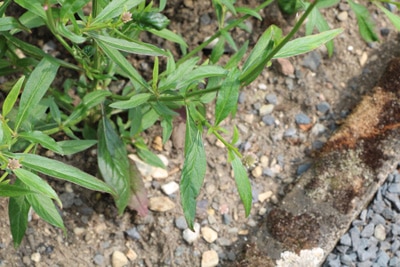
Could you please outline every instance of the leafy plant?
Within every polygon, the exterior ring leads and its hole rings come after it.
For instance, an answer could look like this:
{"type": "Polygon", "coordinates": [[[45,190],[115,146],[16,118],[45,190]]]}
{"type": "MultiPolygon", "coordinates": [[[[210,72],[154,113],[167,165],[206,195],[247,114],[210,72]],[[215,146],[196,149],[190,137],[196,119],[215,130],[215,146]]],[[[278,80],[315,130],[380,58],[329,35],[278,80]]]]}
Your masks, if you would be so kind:
{"type": "Polygon", "coordinates": [[[163,143],[170,138],[173,128],[173,120],[180,114],[176,111],[183,108],[186,114],[185,160],[182,171],[180,192],[183,209],[189,227],[193,228],[197,197],[202,186],[206,168],[206,156],[203,143],[204,129],[218,138],[226,147],[236,184],[247,216],[251,208],[251,188],[245,164],[252,160],[242,156],[236,145],[239,135],[236,127],[230,142],[220,135],[227,131],[219,125],[229,116],[235,115],[240,88],[252,82],[273,59],[294,56],[308,52],[328,42],[341,33],[342,29],[329,30],[321,21],[321,16],[314,7],[322,7],[327,1],[302,2],[305,10],[290,33],[284,37],[280,28],[271,25],[250,50],[248,42],[237,44],[230,32],[237,27],[246,28],[244,22],[249,17],[261,18],[258,12],[271,4],[272,0],[266,1],[255,8],[237,7],[234,0],[212,0],[219,28],[208,40],[191,50],[181,36],[168,29],[169,19],[162,14],[167,1],[160,0],[157,7],[142,0],[36,0],[1,1],[0,11],[0,75],[8,75],[9,82],[0,87],[7,94],[0,119],[0,159],[2,174],[0,181],[0,196],[9,198],[10,224],[15,246],[19,245],[25,232],[30,208],[50,224],[65,229],[56,206],[62,209],[62,203],[54,190],[38,174],[42,174],[71,182],[87,188],[112,194],[120,215],[128,205],[142,215],[147,214],[147,201],[144,186],[134,164],[128,160],[126,145],[133,146],[144,161],[163,168],[163,163],[145,144],[142,133],[157,122],[161,124],[163,143]],[[60,155],[71,155],[87,149],[96,145],[99,170],[104,182],[78,169],[56,160],[37,155],[44,148],[60,155]],[[64,58],[56,57],[25,41],[22,32],[30,34],[40,27],[48,29],[59,47],[69,55],[64,58]],[[181,49],[181,56],[175,59],[171,52],[140,40],[140,32],[146,32],[177,44],[181,49]],[[153,63],[152,73],[140,73],[128,59],[127,55],[141,55],[153,63]],[[313,14],[316,18],[307,24],[307,36],[293,39],[306,18],[313,14]],[[209,59],[202,60],[196,54],[217,39],[209,59]],[[213,121],[207,121],[204,106],[215,100],[215,115],[213,121]],[[227,44],[235,51],[225,65],[219,62],[227,44]],[[110,86],[115,79],[127,81],[121,91],[111,91],[110,86]],[[73,73],[72,78],[54,79],[61,70],[73,73]],[[16,4],[24,11],[21,16],[13,15],[16,4]],[[68,140],[57,141],[55,135],[62,133],[68,140]],[[311,35],[314,26],[321,32],[311,35]],[[228,13],[234,15],[227,21],[228,13]]]}

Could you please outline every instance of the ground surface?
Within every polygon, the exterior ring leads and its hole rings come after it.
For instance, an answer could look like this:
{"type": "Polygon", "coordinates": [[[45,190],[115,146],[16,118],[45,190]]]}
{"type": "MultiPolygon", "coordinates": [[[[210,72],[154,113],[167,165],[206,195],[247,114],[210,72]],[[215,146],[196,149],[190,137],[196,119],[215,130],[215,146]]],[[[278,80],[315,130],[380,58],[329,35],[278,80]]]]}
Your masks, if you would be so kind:
{"type": "MultiPolygon", "coordinates": [[[[203,252],[211,250],[218,252],[220,266],[231,266],[237,260],[242,244],[263,221],[264,215],[280,201],[301,172],[312,162],[313,151],[323,144],[364,93],[372,87],[379,77],[389,59],[399,54],[397,34],[380,13],[374,13],[377,30],[388,29],[390,34],[381,37],[381,42],[368,45],[359,38],[354,14],[345,4],[329,9],[326,15],[332,27],[343,27],[345,32],[335,39],[335,52],[332,58],[327,57],[326,49],[321,48],[310,54],[290,59],[290,66],[294,66],[294,73],[289,75],[280,69],[277,61],[252,84],[242,90],[236,119],[225,121],[225,127],[230,131],[235,123],[240,131],[242,152],[256,154],[259,160],[254,169],[250,170],[254,200],[252,212],[249,218],[245,218],[226,157],[226,152],[213,136],[204,136],[208,159],[208,169],[203,189],[199,197],[197,221],[202,229],[199,237],[189,244],[183,239],[182,210],[179,204],[179,192],[166,196],[160,186],[174,181],[178,184],[182,165],[182,150],[178,148],[181,141],[179,132],[175,133],[172,141],[161,148],[154,147],[156,153],[164,155],[168,160],[168,177],[163,179],[145,178],[150,200],[164,195],[175,203],[175,207],[166,212],[153,211],[145,218],[138,217],[134,212],[127,211],[119,218],[111,198],[88,191],[72,185],[49,180],[64,200],[63,218],[69,234],[64,237],[62,232],[39,219],[34,213],[25,238],[19,250],[13,248],[9,230],[6,199],[0,200],[0,266],[111,266],[114,251],[122,252],[128,259],[128,266],[200,266],[203,252]],[[208,228],[212,228],[211,237],[217,232],[217,240],[207,243],[210,233],[208,228]],[[311,120],[305,125],[296,124],[296,120],[311,120]],[[339,13],[341,20],[337,19],[339,13]]],[[[172,19],[170,28],[178,32],[193,46],[210,36],[217,27],[210,1],[173,0],[168,2],[165,14],[172,19]]],[[[242,32],[237,33],[237,42],[248,39],[254,42],[269,23],[280,23],[284,29],[290,29],[290,24],[273,10],[267,10],[262,14],[266,20],[261,23],[254,20],[248,21],[254,32],[248,36],[242,32]]],[[[59,159],[96,174],[95,153],[94,149],[71,159],[59,159]]],[[[160,135],[160,130],[156,126],[147,133],[149,145],[160,135]]],[[[144,69],[148,68],[145,62],[136,62],[138,67],[144,69]]],[[[243,1],[247,5],[256,6],[257,0],[243,1]]]]}

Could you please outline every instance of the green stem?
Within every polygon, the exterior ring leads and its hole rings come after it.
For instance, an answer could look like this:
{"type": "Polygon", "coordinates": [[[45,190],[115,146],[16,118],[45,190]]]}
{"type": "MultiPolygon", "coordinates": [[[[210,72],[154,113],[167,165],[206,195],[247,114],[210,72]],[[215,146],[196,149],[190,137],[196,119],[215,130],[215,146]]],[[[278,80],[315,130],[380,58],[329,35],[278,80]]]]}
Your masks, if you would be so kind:
{"type": "MultiPolygon", "coordinates": [[[[178,66],[180,64],[186,61],[187,59],[192,57],[207,46],[222,34],[223,31],[228,31],[236,27],[250,17],[252,16],[247,14],[246,14],[225,27],[219,30],[207,40],[201,44],[199,45],[190,52],[177,61],[176,65],[178,66]]],[[[256,13],[263,9],[267,6],[271,4],[274,0],[268,0],[261,4],[257,7],[255,9],[256,13]]]]}
{"type": "MultiPolygon", "coordinates": [[[[101,62],[101,56],[99,52],[99,48],[97,42],[94,42],[93,45],[95,53],[93,59],[93,68],[96,70],[100,70],[101,62]]],[[[95,18],[97,17],[100,7],[100,4],[98,0],[93,0],[92,3],[92,17],[95,18]]],[[[93,84],[92,86],[92,90],[96,90],[98,89],[99,81],[97,78],[94,78],[93,84]]]]}

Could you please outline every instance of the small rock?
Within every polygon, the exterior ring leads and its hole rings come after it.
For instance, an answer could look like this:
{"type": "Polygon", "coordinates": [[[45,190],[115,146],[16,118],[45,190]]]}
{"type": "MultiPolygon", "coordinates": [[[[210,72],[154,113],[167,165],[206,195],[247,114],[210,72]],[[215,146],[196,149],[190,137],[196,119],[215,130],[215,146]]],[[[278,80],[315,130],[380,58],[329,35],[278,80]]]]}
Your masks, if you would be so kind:
{"type": "Polygon", "coordinates": [[[391,193],[400,193],[400,183],[394,183],[392,184],[388,187],[388,191],[391,193]]]}
{"type": "Polygon", "coordinates": [[[98,266],[104,265],[104,256],[100,254],[96,254],[93,259],[93,260],[96,265],[100,265],[98,266]]]}
{"type": "Polygon", "coordinates": [[[218,237],[218,233],[214,230],[209,227],[205,226],[206,227],[201,228],[201,234],[204,239],[209,243],[213,243],[218,237]]]}
{"type": "Polygon", "coordinates": [[[124,253],[123,253],[119,251],[114,251],[112,255],[112,267],[120,267],[127,266],[128,264],[128,260],[124,253]]]}
{"type": "Polygon", "coordinates": [[[303,66],[310,69],[311,71],[316,72],[318,68],[321,63],[321,56],[318,52],[314,51],[312,51],[305,56],[302,63],[303,66]]]}
{"type": "Polygon", "coordinates": [[[266,101],[270,104],[275,105],[277,104],[277,96],[274,94],[267,94],[265,97],[266,101]]]}
{"type": "Polygon", "coordinates": [[[311,120],[306,114],[302,113],[298,113],[297,115],[296,113],[295,120],[297,124],[310,124],[311,122],[311,120]]]}
{"type": "Polygon", "coordinates": [[[262,90],[266,90],[267,89],[267,85],[263,83],[259,83],[261,84],[258,84],[258,89],[262,90]]]}
{"type": "Polygon", "coordinates": [[[141,236],[138,230],[137,231],[137,227],[133,227],[129,229],[124,232],[131,238],[135,240],[140,240],[141,238],[141,236]]]}
{"type": "Polygon", "coordinates": [[[381,250],[379,253],[378,253],[376,262],[377,262],[379,266],[388,266],[388,261],[389,263],[390,258],[386,252],[381,250]]]}
{"type": "Polygon", "coordinates": [[[211,17],[206,13],[202,15],[201,14],[200,21],[202,25],[207,25],[211,23],[211,17]]]}
{"type": "Polygon", "coordinates": [[[275,125],[275,118],[272,116],[270,115],[266,115],[262,117],[262,120],[264,124],[268,126],[271,126],[275,125]]]}
{"type": "Polygon", "coordinates": [[[312,165],[311,163],[307,163],[299,165],[296,171],[296,175],[300,176],[301,175],[309,169],[312,165]]]}
{"type": "Polygon", "coordinates": [[[208,250],[210,251],[205,251],[202,255],[201,267],[213,267],[218,265],[219,261],[219,257],[217,252],[213,250],[208,250]]]}
{"type": "Polygon", "coordinates": [[[386,231],[384,225],[380,224],[379,224],[375,227],[374,234],[374,235],[377,239],[382,241],[386,239],[386,231]]]}
{"type": "Polygon", "coordinates": [[[221,237],[217,239],[217,244],[221,246],[230,246],[232,245],[232,241],[229,239],[225,237],[221,237]]]}
{"type": "Polygon", "coordinates": [[[134,261],[136,260],[138,256],[136,252],[130,248],[129,248],[127,253],[126,255],[129,260],[133,262],[134,261]]]}
{"type": "Polygon", "coordinates": [[[194,1],[192,0],[184,0],[183,2],[186,7],[190,8],[194,8],[194,1]]]}
{"type": "Polygon", "coordinates": [[[223,222],[225,225],[229,225],[232,221],[232,216],[230,214],[226,213],[224,214],[223,215],[223,222]]]}
{"type": "Polygon", "coordinates": [[[263,171],[261,166],[257,166],[251,171],[253,172],[251,172],[254,178],[258,178],[262,176],[262,173],[263,171]]]}
{"type": "Polygon", "coordinates": [[[316,107],[319,112],[323,114],[325,114],[330,110],[330,106],[329,103],[325,102],[327,101],[322,101],[324,102],[320,102],[319,105],[318,103],[316,107]]]}
{"type": "Polygon", "coordinates": [[[343,11],[339,13],[336,17],[339,21],[346,21],[348,18],[348,13],[347,11],[343,11]]]}
{"type": "Polygon", "coordinates": [[[149,199],[149,209],[153,211],[162,212],[168,211],[174,209],[175,207],[175,203],[171,201],[168,197],[153,197],[149,199]]]}
{"type": "Polygon", "coordinates": [[[163,149],[162,138],[161,136],[157,136],[153,139],[152,148],[158,151],[162,151],[163,149]]]}
{"type": "Polygon", "coordinates": [[[75,227],[73,230],[74,234],[78,236],[84,233],[85,232],[85,228],[79,227],[75,227]]]}
{"type": "Polygon", "coordinates": [[[286,130],[285,131],[283,135],[284,135],[284,137],[290,138],[295,136],[297,132],[297,130],[296,129],[291,127],[292,128],[289,128],[286,130]]]}
{"type": "Polygon", "coordinates": [[[184,217],[185,216],[181,216],[175,219],[175,225],[177,228],[182,230],[187,229],[188,225],[187,227],[187,223],[184,217]]]}
{"type": "Polygon", "coordinates": [[[153,172],[152,170],[151,176],[155,179],[164,179],[168,177],[169,175],[167,170],[162,168],[157,167],[153,167],[153,172]]]}
{"type": "Polygon", "coordinates": [[[360,65],[363,66],[364,66],[368,59],[368,54],[365,52],[364,51],[359,59],[360,65]]]}
{"type": "Polygon", "coordinates": [[[31,255],[31,259],[32,261],[37,263],[40,262],[41,258],[41,254],[37,252],[36,252],[31,255]]]}
{"type": "Polygon", "coordinates": [[[351,239],[349,234],[347,232],[346,234],[342,236],[340,240],[340,244],[347,246],[351,246],[351,239]]]}
{"type": "Polygon", "coordinates": [[[241,91],[239,95],[238,102],[239,104],[243,104],[245,102],[246,98],[246,93],[243,91],[241,91]]]}
{"type": "Polygon", "coordinates": [[[272,197],[273,193],[272,191],[267,191],[258,195],[258,200],[262,203],[272,197]]]}
{"type": "Polygon", "coordinates": [[[179,190],[179,184],[178,184],[174,181],[172,181],[168,183],[161,186],[162,191],[167,195],[170,195],[174,193],[179,190]]]}
{"type": "Polygon", "coordinates": [[[197,223],[195,223],[193,227],[194,228],[194,232],[188,228],[183,231],[183,238],[188,244],[192,244],[194,242],[199,238],[200,234],[200,225],[197,223]]]}
{"type": "Polygon", "coordinates": [[[293,76],[295,71],[294,67],[290,61],[288,59],[284,58],[279,58],[276,60],[277,66],[277,68],[280,73],[287,76],[293,76]]]}
{"type": "Polygon", "coordinates": [[[312,127],[311,132],[311,134],[315,136],[317,136],[325,132],[326,130],[325,126],[319,123],[317,123],[312,127]]]}
{"type": "Polygon", "coordinates": [[[274,106],[275,105],[269,104],[265,105],[262,105],[260,109],[259,110],[259,114],[260,116],[264,116],[268,114],[271,114],[273,112],[274,106]]]}
{"type": "Polygon", "coordinates": [[[389,35],[390,31],[390,29],[388,28],[381,28],[380,31],[381,36],[383,36],[384,37],[389,35]]]}
{"type": "Polygon", "coordinates": [[[371,237],[374,233],[374,229],[375,227],[373,223],[369,223],[369,224],[365,226],[361,233],[361,237],[365,237],[366,238],[371,237]]]}

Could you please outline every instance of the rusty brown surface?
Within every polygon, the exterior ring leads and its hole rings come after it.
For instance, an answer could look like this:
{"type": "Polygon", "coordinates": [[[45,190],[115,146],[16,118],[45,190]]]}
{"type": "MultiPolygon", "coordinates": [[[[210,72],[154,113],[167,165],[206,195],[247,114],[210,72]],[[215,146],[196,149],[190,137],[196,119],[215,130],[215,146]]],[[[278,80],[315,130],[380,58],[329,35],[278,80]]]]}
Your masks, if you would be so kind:
{"type": "MultiPolygon", "coordinates": [[[[382,77],[375,88],[365,96],[337,132],[328,140],[309,171],[301,177],[290,193],[286,195],[279,207],[269,212],[264,225],[260,227],[254,240],[255,250],[260,252],[265,259],[277,260],[284,251],[300,252],[300,250],[318,247],[323,248],[326,257],[334,247],[339,239],[347,230],[350,224],[370,201],[389,173],[395,170],[400,159],[395,150],[400,146],[399,136],[400,118],[400,58],[396,58],[390,62],[382,77]]],[[[253,266],[248,262],[248,266],[253,266]]]]}

